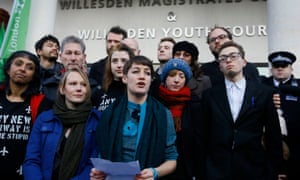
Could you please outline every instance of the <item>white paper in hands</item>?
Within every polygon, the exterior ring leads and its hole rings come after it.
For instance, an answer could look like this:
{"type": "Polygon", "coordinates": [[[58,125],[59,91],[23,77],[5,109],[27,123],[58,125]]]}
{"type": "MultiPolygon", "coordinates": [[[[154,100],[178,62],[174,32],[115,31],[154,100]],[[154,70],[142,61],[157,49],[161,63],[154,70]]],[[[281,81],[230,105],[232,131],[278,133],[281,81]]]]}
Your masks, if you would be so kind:
{"type": "Polygon", "coordinates": [[[140,166],[138,161],[126,162],[112,162],[108,160],[97,158],[90,158],[92,162],[92,163],[96,169],[105,173],[106,175],[107,173],[107,180],[133,180],[135,176],[135,175],[140,173],[140,166]]]}

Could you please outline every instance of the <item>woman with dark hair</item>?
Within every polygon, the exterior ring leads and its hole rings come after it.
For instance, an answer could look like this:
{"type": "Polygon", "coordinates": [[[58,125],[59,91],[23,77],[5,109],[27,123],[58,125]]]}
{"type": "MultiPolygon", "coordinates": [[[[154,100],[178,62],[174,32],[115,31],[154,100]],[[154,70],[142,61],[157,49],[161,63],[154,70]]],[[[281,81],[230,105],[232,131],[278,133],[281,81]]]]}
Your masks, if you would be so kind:
{"type": "Polygon", "coordinates": [[[5,79],[4,86],[1,87],[0,94],[0,154],[1,152],[0,161],[0,174],[5,175],[11,179],[23,179],[22,174],[22,163],[24,159],[26,147],[32,127],[34,121],[37,114],[51,107],[51,102],[39,93],[39,87],[40,81],[39,74],[40,70],[38,58],[33,54],[27,51],[17,51],[12,53],[4,66],[5,79]]]}
{"type": "Polygon", "coordinates": [[[11,94],[11,86],[15,85],[18,86],[24,87],[24,91],[22,91],[21,95],[23,98],[27,96],[30,96],[34,94],[39,94],[40,76],[40,70],[39,61],[36,55],[33,54],[27,51],[16,51],[15,53],[11,54],[11,55],[4,66],[5,80],[5,86],[8,94],[11,94]],[[11,68],[19,67],[23,68],[22,64],[25,68],[20,70],[29,70],[31,75],[30,77],[26,76],[31,79],[15,79],[14,78],[13,74],[11,74],[10,70],[16,70],[11,68]],[[27,59],[28,63],[27,65],[25,62],[27,60],[22,61],[22,59],[27,59]],[[26,80],[26,83],[22,81],[26,80]]]}
{"type": "MultiPolygon", "coordinates": [[[[138,160],[142,171],[131,179],[140,180],[151,179],[155,180],[163,177],[173,172],[176,167],[177,152],[175,144],[176,135],[171,113],[167,108],[154,98],[148,94],[151,83],[154,73],[152,62],[146,56],[135,56],[125,63],[123,70],[123,76],[122,80],[126,86],[126,95],[116,100],[108,109],[103,112],[96,131],[96,140],[100,158],[109,160],[115,162],[128,162],[138,160]]],[[[93,168],[90,174],[91,180],[104,180],[107,174],[103,171],[93,168]]]]}
{"type": "Polygon", "coordinates": [[[133,57],[134,55],[132,51],[127,45],[123,44],[120,44],[112,48],[109,53],[108,61],[106,64],[102,86],[97,88],[93,94],[92,96],[92,100],[93,104],[99,111],[103,111],[118,98],[122,96],[126,93],[126,86],[122,81],[123,71],[123,67],[126,62],[127,61],[133,57]]]}
{"type": "Polygon", "coordinates": [[[204,75],[199,67],[198,59],[199,53],[198,49],[193,43],[186,41],[180,41],[175,44],[173,48],[173,57],[181,59],[187,62],[189,65],[193,74],[192,77],[188,83],[188,86],[191,90],[193,92],[200,98],[201,98],[203,91],[208,88],[211,87],[211,82],[208,76],[204,75]]]}

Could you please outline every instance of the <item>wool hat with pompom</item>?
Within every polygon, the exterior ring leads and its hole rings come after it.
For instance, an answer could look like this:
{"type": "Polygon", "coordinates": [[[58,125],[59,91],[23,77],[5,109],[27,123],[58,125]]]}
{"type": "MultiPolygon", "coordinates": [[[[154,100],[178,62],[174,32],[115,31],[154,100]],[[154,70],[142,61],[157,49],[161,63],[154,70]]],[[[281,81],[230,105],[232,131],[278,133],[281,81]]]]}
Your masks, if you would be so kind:
{"type": "Polygon", "coordinates": [[[167,76],[170,71],[175,69],[178,70],[182,71],[184,73],[186,80],[187,83],[190,78],[191,80],[192,74],[191,69],[189,65],[184,60],[178,59],[170,59],[164,66],[161,75],[161,81],[164,82],[167,76]]]}

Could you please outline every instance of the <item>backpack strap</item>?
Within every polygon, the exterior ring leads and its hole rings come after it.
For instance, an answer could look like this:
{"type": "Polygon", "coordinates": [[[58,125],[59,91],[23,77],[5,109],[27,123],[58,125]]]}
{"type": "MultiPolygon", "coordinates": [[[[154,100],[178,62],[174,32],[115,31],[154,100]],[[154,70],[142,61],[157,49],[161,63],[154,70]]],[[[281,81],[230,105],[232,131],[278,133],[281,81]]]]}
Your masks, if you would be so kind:
{"type": "Polygon", "coordinates": [[[38,113],[38,109],[40,104],[44,98],[45,95],[43,94],[39,94],[37,95],[33,95],[31,98],[30,103],[31,113],[32,123],[33,125],[35,121],[38,113]]]}

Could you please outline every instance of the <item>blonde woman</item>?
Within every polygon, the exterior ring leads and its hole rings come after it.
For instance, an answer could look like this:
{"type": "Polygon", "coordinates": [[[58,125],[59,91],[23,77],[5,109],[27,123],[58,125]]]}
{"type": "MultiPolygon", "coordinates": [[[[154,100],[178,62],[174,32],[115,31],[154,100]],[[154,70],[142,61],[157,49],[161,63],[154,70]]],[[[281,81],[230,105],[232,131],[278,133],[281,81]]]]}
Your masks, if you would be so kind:
{"type": "Polygon", "coordinates": [[[87,74],[78,69],[71,69],[66,72],[60,82],[58,90],[58,94],[52,110],[47,111],[43,113],[38,117],[34,126],[27,146],[27,150],[23,167],[24,175],[25,179],[46,179],[44,180],[57,179],[61,180],[77,178],[78,179],[89,179],[89,173],[92,166],[90,159],[92,157],[97,157],[97,154],[95,140],[95,130],[100,117],[100,112],[92,108],[92,105],[90,100],[91,92],[87,74]]]}

